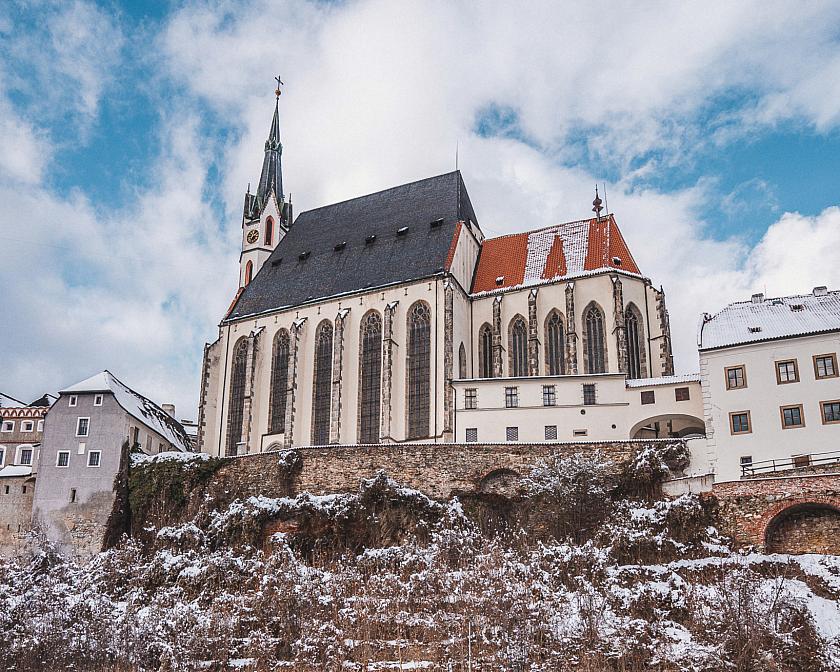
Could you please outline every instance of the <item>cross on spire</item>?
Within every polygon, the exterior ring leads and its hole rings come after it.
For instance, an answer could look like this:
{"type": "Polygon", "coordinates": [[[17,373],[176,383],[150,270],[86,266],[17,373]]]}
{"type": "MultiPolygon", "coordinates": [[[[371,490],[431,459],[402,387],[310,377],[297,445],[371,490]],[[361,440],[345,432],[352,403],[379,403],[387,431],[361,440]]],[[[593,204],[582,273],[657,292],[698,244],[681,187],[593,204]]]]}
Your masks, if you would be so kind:
{"type": "Polygon", "coordinates": [[[284,84],[281,80],[279,75],[274,78],[277,83],[277,86],[275,90],[275,94],[278,99],[281,94],[281,89],[280,87],[284,85],[284,84]]]}

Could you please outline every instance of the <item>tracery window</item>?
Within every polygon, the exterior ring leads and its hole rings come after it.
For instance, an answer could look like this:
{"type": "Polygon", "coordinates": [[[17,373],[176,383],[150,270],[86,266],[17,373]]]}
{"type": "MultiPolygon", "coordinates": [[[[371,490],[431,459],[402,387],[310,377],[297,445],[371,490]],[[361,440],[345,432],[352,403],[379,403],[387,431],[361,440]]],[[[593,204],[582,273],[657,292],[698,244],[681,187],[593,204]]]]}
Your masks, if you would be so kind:
{"type": "Polygon", "coordinates": [[[424,303],[418,301],[409,308],[407,328],[408,334],[407,373],[408,381],[408,439],[415,439],[429,437],[430,401],[430,346],[431,324],[429,307],[424,303]]]}
{"type": "Polygon", "coordinates": [[[362,319],[360,339],[361,346],[360,355],[360,388],[359,392],[360,406],[359,443],[366,444],[379,444],[381,403],[382,339],[382,322],[380,316],[375,312],[370,312],[362,319]]]}
{"type": "Polygon", "coordinates": [[[269,418],[269,434],[283,433],[285,429],[285,421],[288,384],[289,351],[290,339],[287,329],[280,329],[274,337],[271,376],[269,418]]]}
{"type": "Polygon", "coordinates": [[[326,320],[321,323],[316,331],[313,386],[313,404],[312,445],[325,445],[329,443],[331,399],[332,357],[333,349],[333,328],[331,323],[326,320]]]}
{"type": "Polygon", "coordinates": [[[241,337],[234,347],[233,361],[231,375],[231,383],[229,399],[227,438],[226,447],[226,455],[236,455],[242,437],[247,353],[248,347],[246,337],[241,337]]]}
{"type": "Polygon", "coordinates": [[[527,328],[526,322],[523,317],[518,316],[511,322],[510,333],[510,367],[509,371],[511,376],[528,376],[527,328]]]}
{"type": "Polygon", "coordinates": [[[644,360],[644,335],[641,317],[637,309],[632,304],[627,307],[625,314],[625,321],[628,355],[628,378],[642,378],[646,376],[646,368],[644,360]]]}
{"type": "Polygon", "coordinates": [[[463,343],[461,343],[459,349],[459,367],[458,371],[459,375],[459,379],[463,379],[467,378],[467,364],[465,347],[463,343]]]}
{"type": "Polygon", "coordinates": [[[268,246],[272,245],[273,233],[273,227],[274,223],[272,218],[268,217],[266,221],[264,244],[268,246]]]}
{"type": "Polygon", "coordinates": [[[565,352],[564,329],[563,321],[559,312],[555,310],[550,313],[546,323],[546,371],[548,375],[559,375],[565,373],[565,352]]]}
{"type": "Polygon", "coordinates": [[[586,358],[586,373],[604,373],[606,369],[604,326],[604,316],[597,304],[591,303],[584,313],[584,319],[586,358]]]}
{"type": "Polygon", "coordinates": [[[479,376],[482,378],[489,378],[493,377],[493,338],[492,329],[489,324],[484,324],[479,331],[479,376]]]}

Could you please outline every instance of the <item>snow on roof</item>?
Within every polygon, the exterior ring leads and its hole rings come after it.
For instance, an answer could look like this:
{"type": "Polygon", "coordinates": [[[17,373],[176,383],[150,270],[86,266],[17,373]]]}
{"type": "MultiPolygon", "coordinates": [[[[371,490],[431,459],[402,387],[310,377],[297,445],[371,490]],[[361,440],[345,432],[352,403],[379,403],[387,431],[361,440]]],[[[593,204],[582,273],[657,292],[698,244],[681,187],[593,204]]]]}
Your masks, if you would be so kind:
{"type": "Polygon", "coordinates": [[[12,465],[0,468],[0,478],[11,477],[17,477],[32,475],[32,466],[10,466],[12,465]]]}
{"type": "Polygon", "coordinates": [[[191,451],[191,445],[190,440],[180,423],[153,402],[126,386],[107,370],[106,370],[61,391],[62,394],[101,392],[109,392],[113,394],[117,402],[127,413],[165,438],[176,448],[183,451],[191,451]]]}
{"type": "Polygon", "coordinates": [[[698,336],[698,346],[700,350],[708,350],[741,344],[836,331],[840,331],[840,290],[828,291],[823,287],[818,287],[810,294],[776,298],[765,298],[759,293],[750,300],[732,303],[713,316],[706,314],[701,321],[698,336]]]}
{"type": "Polygon", "coordinates": [[[634,388],[673,384],[678,384],[694,382],[700,382],[700,374],[697,373],[665,376],[655,378],[629,379],[626,382],[626,387],[630,388],[634,388]]]}

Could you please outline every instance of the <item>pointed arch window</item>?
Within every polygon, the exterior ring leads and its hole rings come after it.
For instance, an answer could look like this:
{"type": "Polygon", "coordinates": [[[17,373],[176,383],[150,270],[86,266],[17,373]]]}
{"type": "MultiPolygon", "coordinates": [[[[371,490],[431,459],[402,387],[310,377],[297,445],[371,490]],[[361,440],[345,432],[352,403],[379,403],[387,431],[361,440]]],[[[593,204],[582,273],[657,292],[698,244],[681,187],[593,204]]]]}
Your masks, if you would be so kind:
{"type": "Polygon", "coordinates": [[[482,378],[489,378],[493,377],[493,337],[491,325],[485,323],[479,331],[479,376],[482,378]]]}
{"type": "Polygon", "coordinates": [[[381,404],[382,339],[382,321],[377,312],[370,312],[362,320],[360,339],[361,346],[360,357],[360,385],[359,396],[360,402],[359,443],[366,444],[379,444],[381,404]]]}
{"type": "Polygon", "coordinates": [[[603,311],[593,302],[584,312],[584,326],[585,334],[584,338],[586,373],[606,373],[606,360],[603,311]]]}
{"type": "Polygon", "coordinates": [[[264,243],[266,246],[270,246],[272,244],[273,236],[274,222],[272,217],[268,217],[266,221],[264,243]]]}
{"type": "Polygon", "coordinates": [[[459,347],[459,367],[458,371],[459,375],[459,379],[463,379],[467,378],[467,364],[465,347],[463,341],[459,347]]]}
{"type": "Polygon", "coordinates": [[[565,373],[565,339],[563,319],[558,311],[554,310],[550,314],[546,322],[546,332],[545,336],[546,346],[546,367],[548,375],[560,375],[565,373]]]}
{"type": "Polygon", "coordinates": [[[248,346],[246,337],[242,337],[235,343],[231,375],[231,384],[230,388],[227,430],[226,455],[237,455],[239,444],[242,438],[245,390],[246,366],[248,346]]]}
{"type": "Polygon", "coordinates": [[[281,433],[285,432],[285,422],[288,382],[289,347],[290,343],[289,332],[285,329],[280,329],[275,336],[273,345],[269,414],[269,434],[281,433]]]}
{"type": "Polygon", "coordinates": [[[528,362],[527,339],[528,332],[527,325],[523,317],[517,316],[512,320],[510,330],[510,375],[515,377],[528,375],[528,362]]]}
{"type": "Polygon", "coordinates": [[[316,332],[315,341],[314,374],[313,380],[312,431],[312,445],[326,445],[329,441],[330,425],[333,340],[333,328],[331,323],[325,319],[319,326],[316,332]]]}
{"type": "Polygon", "coordinates": [[[431,328],[430,311],[427,304],[418,301],[409,308],[407,325],[408,337],[407,370],[408,388],[408,439],[414,439],[429,437],[430,402],[430,344],[431,328]]]}
{"type": "Polygon", "coordinates": [[[625,324],[627,341],[628,361],[628,378],[643,378],[647,376],[647,370],[645,352],[645,343],[644,330],[642,324],[641,314],[634,304],[629,304],[625,312],[625,324]]]}
{"type": "Polygon", "coordinates": [[[248,260],[246,264],[245,270],[244,281],[244,286],[246,286],[251,282],[253,271],[253,264],[251,260],[248,260]]]}

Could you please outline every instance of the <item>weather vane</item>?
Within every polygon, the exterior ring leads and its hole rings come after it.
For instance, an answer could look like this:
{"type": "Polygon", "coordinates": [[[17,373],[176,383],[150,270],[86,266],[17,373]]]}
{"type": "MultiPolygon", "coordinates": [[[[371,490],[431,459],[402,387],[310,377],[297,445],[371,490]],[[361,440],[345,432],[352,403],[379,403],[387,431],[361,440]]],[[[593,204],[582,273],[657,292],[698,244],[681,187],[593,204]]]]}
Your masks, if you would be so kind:
{"type": "Polygon", "coordinates": [[[281,94],[281,89],[280,87],[285,84],[283,83],[278,75],[274,78],[277,83],[277,87],[275,90],[275,94],[278,99],[281,94]]]}

